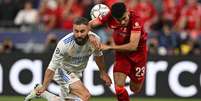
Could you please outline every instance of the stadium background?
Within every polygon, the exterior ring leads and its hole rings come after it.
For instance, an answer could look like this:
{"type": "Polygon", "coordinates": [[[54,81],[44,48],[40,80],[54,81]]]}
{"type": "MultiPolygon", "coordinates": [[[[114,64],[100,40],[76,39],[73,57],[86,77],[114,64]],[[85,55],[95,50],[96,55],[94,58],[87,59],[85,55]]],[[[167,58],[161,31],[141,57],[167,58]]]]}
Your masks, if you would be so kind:
{"type": "MultiPolygon", "coordinates": [[[[109,6],[116,1],[124,1],[130,10],[133,10],[142,17],[145,27],[145,29],[149,35],[148,43],[149,47],[149,60],[147,66],[148,67],[144,89],[139,96],[135,96],[132,100],[145,101],[164,101],[168,100],[189,101],[200,101],[201,97],[201,47],[201,9],[200,0],[0,0],[0,96],[0,101],[21,101],[25,95],[33,89],[34,84],[42,82],[44,71],[50,59],[58,40],[68,33],[72,31],[72,21],[75,17],[82,16],[86,17],[90,20],[90,10],[96,3],[103,3],[109,6]]],[[[87,86],[94,97],[91,101],[115,101],[113,90],[101,84],[97,71],[97,67],[92,58],[91,58],[88,66],[83,76],[83,83],[87,86]]],[[[99,26],[99,28],[93,30],[98,33],[103,43],[110,44],[110,39],[111,31],[103,26],[99,26]]],[[[109,74],[112,69],[113,59],[112,52],[104,52],[108,71],[109,74]]],[[[53,83],[48,90],[58,94],[58,87],[53,83]]]]}

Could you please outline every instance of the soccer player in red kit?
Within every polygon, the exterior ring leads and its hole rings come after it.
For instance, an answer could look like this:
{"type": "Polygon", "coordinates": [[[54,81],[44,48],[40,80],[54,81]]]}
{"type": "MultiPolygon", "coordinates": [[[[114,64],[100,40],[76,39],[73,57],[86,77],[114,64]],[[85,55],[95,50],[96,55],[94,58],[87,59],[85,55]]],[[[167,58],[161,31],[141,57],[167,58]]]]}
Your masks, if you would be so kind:
{"type": "Polygon", "coordinates": [[[115,63],[113,72],[115,87],[116,94],[118,101],[129,101],[129,96],[125,88],[125,83],[127,75],[131,80],[130,83],[130,88],[135,94],[139,93],[143,85],[145,76],[147,57],[147,47],[146,43],[147,37],[147,33],[144,31],[143,26],[141,22],[139,17],[132,11],[128,11],[126,8],[125,4],[121,2],[117,2],[119,3],[114,3],[111,7],[111,12],[107,15],[101,18],[97,18],[93,20],[90,21],[91,27],[102,24],[107,23],[110,29],[113,29],[113,33],[112,35],[114,42],[114,44],[110,46],[102,44],[101,47],[102,50],[115,50],[115,63]]]}

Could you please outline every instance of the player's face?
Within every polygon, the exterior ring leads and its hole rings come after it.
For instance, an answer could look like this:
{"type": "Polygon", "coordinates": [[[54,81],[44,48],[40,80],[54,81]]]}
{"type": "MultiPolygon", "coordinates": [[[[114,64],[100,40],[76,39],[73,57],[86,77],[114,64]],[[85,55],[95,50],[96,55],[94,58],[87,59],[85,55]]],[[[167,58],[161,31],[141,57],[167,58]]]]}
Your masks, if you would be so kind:
{"type": "Polygon", "coordinates": [[[89,26],[83,24],[79,25],[74,24],[73,27],[73,29],[75,41],[78,45],[83,45],[87,42],[88,38],[89,26]]]}
{"type": "Polygon", "coordinates": [[[120,26],[127,26],[129,22],[129,16],[128,12],[125,12],[125,13],[122,18],[116,20],[122,25],[120,26]]]}

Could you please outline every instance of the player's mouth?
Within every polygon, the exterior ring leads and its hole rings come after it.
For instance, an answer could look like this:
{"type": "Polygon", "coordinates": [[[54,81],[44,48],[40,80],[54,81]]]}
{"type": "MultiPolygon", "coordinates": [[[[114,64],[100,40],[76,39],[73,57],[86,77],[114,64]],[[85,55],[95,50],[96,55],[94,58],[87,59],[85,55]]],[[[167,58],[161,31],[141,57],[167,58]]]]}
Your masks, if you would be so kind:
{"type": "Polygon", "coordinates": [[[75,38],[75,42],[79,45],[82,46],[87,42],[88,38],[89,37],[82,38],[78,37],[80,38],[75,38]]]}

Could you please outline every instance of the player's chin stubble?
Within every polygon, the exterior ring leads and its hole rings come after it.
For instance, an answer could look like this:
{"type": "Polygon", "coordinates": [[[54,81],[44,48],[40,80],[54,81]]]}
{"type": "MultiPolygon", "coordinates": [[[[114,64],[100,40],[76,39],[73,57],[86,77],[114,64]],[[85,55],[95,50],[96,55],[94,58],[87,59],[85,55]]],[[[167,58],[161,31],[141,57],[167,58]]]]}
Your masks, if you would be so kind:
{"type": "Polygon", "coordinates": [[[84,37],[86,38],[82,38],[78,37],[80,38],[75,38],[75,41],[78,45],[83,46],[88,40],[88,36],[84,37]]]}

